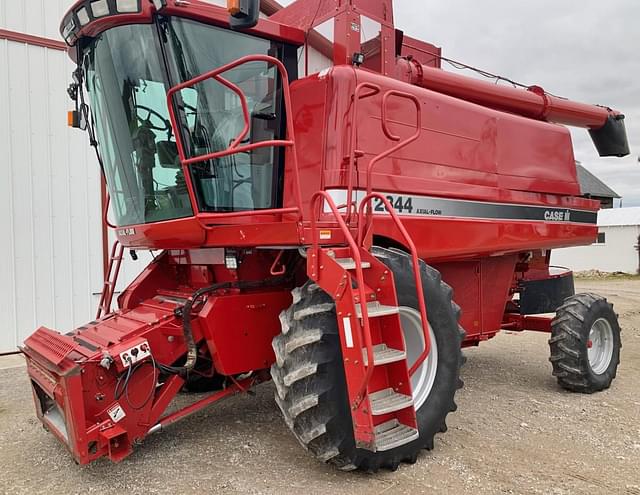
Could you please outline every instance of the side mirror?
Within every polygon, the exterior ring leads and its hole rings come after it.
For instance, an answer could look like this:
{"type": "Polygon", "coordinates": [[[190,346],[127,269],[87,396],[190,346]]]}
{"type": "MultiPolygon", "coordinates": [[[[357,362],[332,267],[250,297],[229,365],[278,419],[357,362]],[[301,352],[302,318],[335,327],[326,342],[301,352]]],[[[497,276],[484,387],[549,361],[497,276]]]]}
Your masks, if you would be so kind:
{"type": "Polygon", "coordinates": [[[259,19],[260,9],[260,0],[228,0],[227,5],[230,16],[230,27],[235,30],[249,29],[257,25],[259,19]]]}

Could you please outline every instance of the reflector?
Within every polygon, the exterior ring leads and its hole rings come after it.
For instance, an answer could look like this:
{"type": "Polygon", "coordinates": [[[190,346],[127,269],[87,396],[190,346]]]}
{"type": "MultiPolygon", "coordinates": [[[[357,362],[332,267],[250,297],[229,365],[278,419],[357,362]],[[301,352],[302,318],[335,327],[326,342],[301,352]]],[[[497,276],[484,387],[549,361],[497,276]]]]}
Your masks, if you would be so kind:
{"type": "Polygon", "coordinates": [[[95,18],[101,17],[109,14],[109,8],[106,0],[94,0],[90,5],[93,16],[95,18]]]}

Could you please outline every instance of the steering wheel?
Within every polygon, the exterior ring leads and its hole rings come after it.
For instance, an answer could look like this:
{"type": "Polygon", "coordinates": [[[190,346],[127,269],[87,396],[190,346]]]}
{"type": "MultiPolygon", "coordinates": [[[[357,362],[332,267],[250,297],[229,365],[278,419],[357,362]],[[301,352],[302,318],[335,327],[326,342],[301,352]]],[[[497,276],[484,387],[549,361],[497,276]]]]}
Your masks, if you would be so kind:
{"type": "Polygon", "coordinates": [[[136,118],[140,124],[146,124],[150,128],[154,130],[162,131],[166,131],[170,134],[172,130],[171,124],[169,120],[164,118],[159,112],[148,107],[142,105],[136,104],[134,108],[136,112],[136,118]],[[138,112],[139,109],[147,112],[147,116],[146,119],[141,118],[138,112]],[[152,122],[152,116],[156,118],[161,121],[162,127],[152,122]]]}

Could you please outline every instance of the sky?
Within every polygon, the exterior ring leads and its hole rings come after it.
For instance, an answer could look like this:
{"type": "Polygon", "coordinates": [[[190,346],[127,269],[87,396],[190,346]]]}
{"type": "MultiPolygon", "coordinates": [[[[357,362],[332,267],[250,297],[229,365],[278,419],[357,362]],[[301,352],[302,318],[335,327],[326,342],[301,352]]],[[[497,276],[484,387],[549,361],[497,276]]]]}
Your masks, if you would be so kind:
{"type": "MultiPolygon", "coordinates": [[[[640,206],[640,0],[538,0],[534,2],[519,0],[394,0],[395,25],[408,35],[441,46],[445,57],[452,58],[529,85],[539,85],[549,92],[578,101],[609,106],[624,113],[632,155],[624,158],[599,158],[587,131],[582,129],[572,129],[576,159],[623,197],[623,206],[640,206]]],[[[445,70],[456,70],[445,66],[445,70]]]]}
{"type": "Polygon", "coordinates": [[[606,105],[624,113],[632,155],[624,158],[599,158],[586,129],[573,129],[574,151],[577,159],[623,197],[623,206],[640,206],[640,0],[539,0],[535,2],[494,0],[463,0],[447,1],[423,0],[396,0],[394,4],[395,24],[407,34],[441,46],[445,57],[452,58],[529,85],[538,84],[550,92],[582,102],[606,105]]]}

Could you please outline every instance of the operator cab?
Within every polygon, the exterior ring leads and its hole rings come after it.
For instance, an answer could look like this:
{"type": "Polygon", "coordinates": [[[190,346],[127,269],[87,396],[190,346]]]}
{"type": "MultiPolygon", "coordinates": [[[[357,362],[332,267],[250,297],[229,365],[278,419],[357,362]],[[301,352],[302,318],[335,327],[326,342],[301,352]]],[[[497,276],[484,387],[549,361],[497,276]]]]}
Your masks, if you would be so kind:
{"type": "MultiPolygon", "coordinates": [[[[282,207],[284,148],[276,146],[267,146],[202,161],[183,168],[176,136],[177,131],[186,159],[223,152],[236,140],[242,146],[268,141],[283,140],[286,133],[282,78],[277,68],[267,61],[250,61],[224,72],[224,79],[210,78],[174,93],[170,99],[178,125],[176,130],[172,127],[167,94],[172,87],[249,55],[271,56],[284,63],[290,80],[297,78],[297,48],[295,44],[238,31],[193,19],[157,12],[143,1],[137,18],[130,13],[125,16],[137,22],[118,25],[74,39],[78,67],[82,69],[80,96],[85,90],[90,104],[93,127],[117,226],[130,226],[190,217],[197,213],[218,213],[276,209],[282,207]],[[244,114],[243,101],[243,94],[248,116],[244,114]],[[190,175],[190,183],[185,178],[185,169],[190,175]]],[[[76,25],[97,19],[96,2],[80,2],[70,14],[76,25]]],[[[199,6],[199,10],[222,10],[212,6],[199,6]]],[[[117,1],[114,16],[121,19],[117,1]]],[[[69,21],[68,16],[63,23],[63,36],[69,21]]]]}

